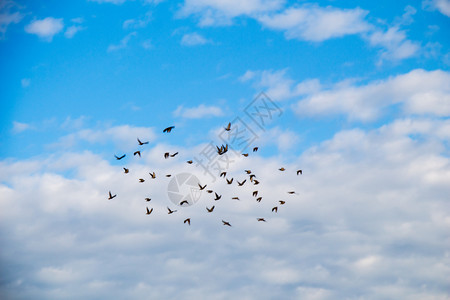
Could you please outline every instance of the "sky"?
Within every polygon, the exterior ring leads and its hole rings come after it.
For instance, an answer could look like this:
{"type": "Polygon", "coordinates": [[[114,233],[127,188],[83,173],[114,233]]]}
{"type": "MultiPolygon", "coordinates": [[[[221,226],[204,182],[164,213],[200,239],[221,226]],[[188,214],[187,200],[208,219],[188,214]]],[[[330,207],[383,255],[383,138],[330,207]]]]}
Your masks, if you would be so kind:
{"type": "Polygon", "coordinates": [[[2,299],[385,299],[450,299],[450,118],[450,0],[384,1],[186,0],[182,1],[140,0],[18,1],[0,0],[0,295],[2,299]],[[174,195],[193,197],[186,206],[179,206],[174,195]],[[228,152],[220,156],[215,149],[229,144],[228,152]],[[196,182],[208,185],[203,192],[196,189],[196,182]],[[252,170],[258,185],[243,170],[252,170]],[[218,201],[208,188],[222,196],[218,201]],[[251,193],[258,189],[259,203],[251,193]],[[175,125],[169,134],[162,130],[175,125]],[[178,211],[169,215],[167,207],[178,211]],[[165,160],[164,153],[175,155],[165,160]],[[226,170],[225,179],[218,174],[226,170]],[[149,216],[146,207],[154,209],[149,216]]]}

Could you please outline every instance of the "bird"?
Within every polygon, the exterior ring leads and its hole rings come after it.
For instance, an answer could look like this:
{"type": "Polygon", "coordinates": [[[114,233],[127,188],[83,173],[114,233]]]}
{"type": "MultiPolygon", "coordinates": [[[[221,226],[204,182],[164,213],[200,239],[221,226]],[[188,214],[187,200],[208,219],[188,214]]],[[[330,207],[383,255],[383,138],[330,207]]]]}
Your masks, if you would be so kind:
{"type": "Polygon", "coordinates": [[[251,170],[244,170],[247,174],[251,174],[251,170]]]}
{"type": "Polygon", "coordinates": [[[222,155],[228,151],[228,145],[227,143],[224,147],[223,143],[220,148],[217,146],[216,146],[218,154],[221,155],[222,155]]]}
{"type": "Polygon", "coordinates": [[[167,174],[166,177],[171,177],[171,174],[167,174]]]}
{"type": "Polygon", "coordinates": [[[192,164],[194,162],[192,160],[188,160],[187,162],[188,164],[192,164]]]}
{"type": "Polygon", "coordinates": [[[247,156],[250,154],[246,153],[241,154],[245,157],[249,157],[247,156]]]}
{"type": "Polygon", "coordinates": [[[152,201],[151,200],[151,198],[148,198],[148,197],[144,199],[148,202],[152,201]]]}
{"type": "Polygon", "coordinates": [[[222,172],[220,175],[221,178],[222,176],[225,177],[227,173],[228,172],[222,172]]]}
{"type": "Polygon", "coordinates": [[[206,184],[203,186],[200,185],[200,183],[198,183],[198,187],[199,185],[200,190],[204,190],[205,189],[207,185],[206,184]]]}
{"type": "Polygon", "coordinates": [[[263,197],[259,197],[255,200],[258,202],[261,202],[262,198],[263,197]]]}
{"type": "Polygon", "coordinates": [[[243,186],[246,181],[246,180],[241,181],[243,182],[236,181],[238,182],[238,186],[243,186]]]}
{"type": "Polygon", "coordinates": [[[138,144],[141,145],[148,144],[149,142],[148,141],[144,142],[141,142],[139,138],[137,138],[138,144]]]}
{"type": "Polygon", "coordinates": [[[255,198],[258,194],[258,191],[253,191],[253,195],[255,198]]]}
{"type": "Polygon", "coordinates": [[[300,169],[301,170],[297,170],[297,175],[301,174],[300,175],[302,174],[302,170],[300,169]]]}
{"type": "Polygon", "coordinates": [[[174,130],[175,126],[171,126],[166,128],[163,130],[163,132],[168,133],[170,133],[172,130],[173,128],[174,130]]]}
{"type": "Polygon", "coordinates": [[[273,207],[272,209],[272,213],[273,212],[277,213],[278,207],[273,207]]]}
{"type": "Polygon", "coordinates": [[[140,177],[139,182],[141,182],[141,183],[145,182],[145,180],[141,178],[140,177]]]}
{"type": "Polygon", "coordinates": [[[230,131],[231,129],[231,123],[228,123],[227,127],[225,127],[226,132],[227,131],[230,131]]]}
{"type": "Polygon", "coordinates": [[[297,192],[293,191],[289,191],[286,193],[291,194],[295,194],[297,192]]]}
{"type": "Polygon", "coordinates": [[[150,211],[147,206],[146,209],[147,210],[146,214],[149,215],[152,213],[153,209],[153,207],[150,211]]]}
{"type": "Polygon", "coordinates": [[[215,193],[215,199],[213,200],[217,200],[216,201],[222,198],[220,197],[223,195],[217,195],[219,194],[215,193]]]}
{"type": "Polygon", "coordinates": [[[139,155],[140,158],[141,156],[141,152],[139,151],[135,151],[134,154],[134,156],[139,155]]]}
{"type": "Polygon", "coordinates": [[[239,197],[232,197],[232,200],[240,200],[239,197]]]}
{"type": "Polygon", "coordinates": [[[111,191],[109,191],[109,196],[108,200],[110,200],[116,197],[117,195],[118,194],[113,195],[112,196],[111,191]]]}
{"type": "Polygon", "coordinates": [[[226,180],[228,184],[232,184],[233,180],[233,178],[231,178],[231,180],[226,179],[226,180]]]}
{"type": "Polygon", "coordinates": [[[129,169],[125,168],[124,169],[123,167],[124,171],[125,174],[129,173],[129,169]]]}
{"type": "Polygon", "coordinates": [[[149,173],[153,180],[154,179],[156,178],[156,176],[155,172],[151,172],[153,173],[149,173]]]}
{"type": "Polygon", "coordinates": [[[127,154],[123,154],[123,155],[119,157],[115,155],[114,155],[117,160],[119,160],[123,159],[126,155],[127,154]]]}
{"type": "Polygon", "coordinates": [[[258,185],[259,183],[259,181],[255,179],[254,182],[253,180],[254,185],[258,185]]]}
{"type": "Polygon", "coordinates": [[[286,168],[282,167],[278,170],[283,171],[285,171],[285,169],[286,168]]]}
{"type": "Polygon", "coordinates": [[[175,153],[170,155],[171,157],[175,157],[178,153],[178,152],[175,153]]]}
{"type": "Polygon", "coordinates": [[[179,205],[182,206],[184,204],[188,204],[190,203],[186,200],[182,200],[184,201],[181,201],[179,205]]]}
{"type": "Polygon", "coordinates": [[[224,226],[225,225],[231,227],[231,224],[229,222],[222,220],[224,226]]]}
{"type": "Polygon", "coordinates": [[[167,206],[168,212],[168,214],[171,214],[177,211],[178,210],[172,210],[168,207],[167,206]]]}
{"type": "Polygon", "coordinates": [[[254,147],[253,149],[253,153],[254,152],[258,151],[258,147],[254,147]]]}
{"type": "Polygon", "coordinates": [[[190,225],[190,218],[188,218],[184,220],[183,223],[188,223],[189,227],[190,225]]]}
{"type": "Polygon", "coordinates": [[[213,193],[213,190],[207,190],[208,193],[213,193]]]}
{"type": "Polygon", "coordinates": [[[281,200],[279,200],[280,205],[286,204],[285,203],[285,201],[281,200]]]}
{"type": "Polygon", "coordinates": [[[213,211],[215,207],[215,206],[210,207],[212,208],[207,208],[206,206],[206,210],[210,213],[213,212],[213,211]]]}
{"type": "Polygon", "coordinates": [[[267,221],[263,218],[257,218],[257,221],[260,222],[265,222],[267,221]]]}
{"type": "Polygon", "coordinates": [[[250,177],[250,181],[253,181],[253,178],[257,176],[253,174],[251,174],[250,177]]]}
{"type": "Polygon", "coordinates": [[[167,152],[165,153],[164,154],[164,158],[166,159],[171,155],[169,154],[171,153],[167,152]]]}

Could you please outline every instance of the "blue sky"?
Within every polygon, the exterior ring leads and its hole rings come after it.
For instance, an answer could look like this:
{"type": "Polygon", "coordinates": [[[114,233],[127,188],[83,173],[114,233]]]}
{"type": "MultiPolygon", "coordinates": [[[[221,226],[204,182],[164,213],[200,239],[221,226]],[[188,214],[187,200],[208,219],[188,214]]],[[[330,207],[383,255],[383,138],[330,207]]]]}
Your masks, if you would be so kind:
{"type": "MultiPolygon", "coordinates": [[[[144,294],[157,298],[213,296],[223,300],[235,296],[316,299],[415,299],[446,299],[448,292],[442,279],[449,276],[448,243],[449,220],[442,212],[448,209],[450,174],[449,148],[450,130],[450,2],[446,0],[401,1],[242,1],[196,0],[174,1],[146,0],[19,1],[0,1],[0,166],[1,242],[7,249],[0,257],[0,293],[15,299],[26,299],[33,295],[43,299],[107,297],[115,293],[124,298],[139,298],[144,294]],[[162,173],[191,172],[204,181],[209,180],[199,167],[188,167],[184,161],[198,156],[211,140],[219,145],[222,128],[237,117],[254,126],[244,109],[263,91],[283,112],[263,128],[253,127],[258,138],[251,144],[261,149],[246,160],[238,156],[228,171],[241,179],[243,167],[255,169],[266,182],[268,197],[275,201],[291,187],[300,192],[288,211],[276,215],[264,230],[245,220],[256,219],[248,202],[237,208],[233,203],[224,203],[222,214],[240,225],[232,234],[206,217],[203,202],[188,211],[198,223],[187,228],[156,212],[168,205],[166,180],[149,186],[156,199],[155,219],[149,228],[141,197],[149,191],[120,174],[124,164],[146,173],[155,168],[162,173]],[[106,265],[100,254],[109,255],[116,267],[134,264],[136,259],[158,258],[153,272],[140,268],[125,270],[124,277],[108,267],[94,279],[89,271],[106,265]],[[197,282],[208,274],[208,263],[218,266],[212,272],[228,271],[223,284],[208,278],[209,290],[197,282]],[[115,187],[130,198],[115,205],[105,200],[107,191],[115,187]],[[305,170],[300,182],[296,176],[284,177],[277,173],[279,167],[305,170]],[[148,141],[140,161],[133,157],[137,138],[148,141]],[[182,289],[173,284],[188,270],[193,276],[182,289]],[[165,152],[180,152],[179,157],[168,162],[160,157],[165,152]],[[113,154],[128,153],[125,162],[114,160],[113,154]],[[18,249],[29,249],[25,257],[11,254],[18,249]],[[19,219],[19,212],[26,209],[30,220],[19,219]],[[162,134],[163,128],[175,124],[173,133],[162,134]],[[155,279],[155,283],[137,280],[140,275],[155,279]],[[57,254],[76,246],[72,256],[57,254]],[[151,246],[139,241],[139,235],[148,237],[151,246]],[[243,260],[247,260],[243,274],[237,274],[243,260]],[[164,235],[164,229],[178,239],[174,241],[164,235]],[[33,247],[43,239],[48,246],[33,247]],[[266,252],[254,253],[258,247],[265,247],[266,252]],[[389,265],[398,267],[392,276],[389,265]],[[280,258],[284,251],[296,252],[280,258]],[[185,254],[179,249],[191,245],[185,254]],[[124,241],[134,246],[122,248],[124,241]],[[108,247],[118,247],[110,255],[108,247]],[[358,289],[351,283],[360,280],[358,289]]],[[[230,195],[238,192],[237,187],[228,188],[230,195]]]]}

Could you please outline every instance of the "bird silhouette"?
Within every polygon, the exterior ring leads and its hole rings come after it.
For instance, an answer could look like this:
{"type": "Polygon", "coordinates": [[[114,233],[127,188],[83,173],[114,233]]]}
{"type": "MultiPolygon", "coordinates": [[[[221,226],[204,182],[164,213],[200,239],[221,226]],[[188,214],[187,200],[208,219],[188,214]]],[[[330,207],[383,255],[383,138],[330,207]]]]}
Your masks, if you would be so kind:
{"type": "Polygon", "coordinates": [[[220,199],[221,199],[222,195],[217,195],[219,194],[215,193],[215,199],[213,200],[217,200],[216,201],[220,199]]]}
{"type": "Polygon", "coordinates": [[[280,205],[286,204],[285,203],[285,201],[281,200],[279,200],[280,205]]]}
{"type": "Polygon", "coordinates": [[[153,180],[154,179],[156,178],[156,176],[155,172],[151,172],[153,173],[149,173],[153,180]]]}
{"type": "Polygon", "coordinates": [[[240,200],[239,197],[232,197],[232,200],[240,200]]]}
{"type": "Polygon", "coordinates": [[[141,178],[139,180],[140,184],[141,183],[145,182],[145,180],[141,178]]]}
{"type": "Polygon", "coordinates": [[[167,206],[168,212],[168,214],[171,214],[177,211],[178,210],[172,210],[168,207],[167,206]]]}
{"type": "Polygon", "coordinates": [[[238,186],[243,186],[246,181],[246,180],[241,181],[243,182],[236,181],[238,182],[238,186]]]}
{"type": "Polygon", "coordinates": [[[189,227],[190,225],[190,218],[186,218],[188,219],[185,219],[183,223],[188,223],[189,227]]]}
{"type": "Polygon", "coordinates": [[[253,181],[254,185],[258,185],[260,182],[258,180],[254,179],[253,181]]]}
{"type": "Polygon", "coordinates": [[[258,202],[261,202],[262,198],[263,197],[259,197],[255,200],[258,202]]]}
{"type": "Polygon", "coordinates": [[[123,154],[123,155],[119,157],[115,155],[114,155],[117,160],[119,160],[123,159],[126,155],[127,154],[123,154]]]}
{"type": "Polygon", "coordinates": [[[208,193],[213,193],[213,190],[207,190],[208,193]]]}
{"type": "Polygon", "coordinates": [[[277,213],[278,207],[273,207],[272,209],[272,213],[273,212],[277,213]]]}
{"type": "Polygon", "coordinates": [[[224,226],[225,225],[231,227],[231,224],[229,222],[222,220],[224,226]]]}
{"type": "Polygon", "coordinates": [[[149,142],[148,141],[144,142],[141,142],[139,138],[137,138],[138,144],[141,145],[148,144],[149,142]]]}
{"type": "Polygon", "coordinates": [[[163,130],[163,132],[168,133],[170,133],[172,130],[173,128],[174,130],[175,126],[171,126],[166,128],[163,130]]]}
{"type": "Polygon", "coordinates": [[[206,184],[203,186],[200,185],[200,183],[198,183],[198,187],[199,185],[200,190],[204,190],[205,189],[207,185],[206,184]]]}
{"type": "Polygon", "coordinates": [[[170,155],[171,157],[175,157],[178,153],[179,152],[175,152],[175,153],[170,155]]]}
{"type": "Polygon", "coordinates": [[[164,175],[167,177],[171,177],[171,174],[166,174],[168,175],[164,175]]]}
{"type": "Polygon", "coordinates": [[[251,170],[244,170],[247,174],[251,174],[251,170]]]}
{"type": "Polygon", "coordinates": [[[182,200],[184,201],[181,201],[179,205],[182,206],[184,204],[188,204],[190,203],[186,200],[182,200]]]}
{"type": "Polygon", "coordinates": [[[148,202],[152,201],[151,200],[151,198],[148,198],[148,197],[144,199],[148,202]]]}
{"type": "Polygon", "coordinates": [[[267,221],[263,218],[257,218],[257,221],[260,222],[265,222],[267,221]]]}
{"type": "Polygon", "coordinates": [[[123,167],[124,171],[125,174],[129,173],[129,169],[125,168],[124,169],[123,167]]]}
{"type": "Polygon", "coordinates": [[[220,172],[220,177],[223,177],[221,176],[225,177],[227,173],[228,172],[222,172],[221,174],[220,172]]]}
{"type": "Polygon", "coordinates": [[[149,215],[152,213],[153,209],[153,207],[150,211],[147,206],[146,208],[146,212],[147,210],[146,214],[149,215]]]}
{"type": "Polygon", "coordinates": [[[139,151],[135,151],[134,154],[134,156],[139,155],[140,158],[141,156],[141,152],[139,151]]]}
{"type": "Polygon", "coordinates": [[[253,191],[253,195],[255,198],[258,194],[258,191],[253,191]]]}
{"type": "Polygon", "coordinates": [[[302,174],[302,170],[297,170],[297,175],[301,174],[300,175],[302,174]]]}
{"type": "Polygon", "coordinates": [[[218,154],[221,155],[225,154],[228,150],[228,145],[227,143],[224,147],[223,143],[220,148],[217,146],[216,146],[218,154]]]}
{"type": "Polygon", "coordinates": [[[291,194],[296,194],[296,192],[294,191],[289,191],[286,193],[291,194]]]}
{"type": "Polygon", "coordinates": [[[253,178],[257,177],[255,176],[257,175],[251,174],[249,177],[251,182],[252,180],[253,182],[253,178]]]}
{"type": "Polygon", "coordinates": [[[253,153],[254,152],[258,151],[258,147],[254,147],[253,149],[253,153]]]}
{"type": "Polygon", "coordinates": [[[285,171],[285,169],[286,168],[282,167],[278,170],[283,171],[285,171]]]}
{"type": "Polygon", "coordinates": [[[241,154],[245,157],[249,157],[247,156],[250,154],[246,153],[241,154]]]}
{"type": "Polygon", "coordinates": [[[213,212],[213,211],[215,207],[215,206],[210,207],[212,208],[207,208],[206,206],[206,210],[210,213],[213,212]]]}
{"type": "Polygon", "coordinates": [[[226,180],[228,184],[232,184],[233,180],[233,178],[231,178],[231,180],[226,179],[226,180]]]}
{"type": "Polygon", "coordinates": [[[188,164],[192,164],[194,162],[192,160],[188,160],[187,162],[188,164]]]}
{"type": "Polygon", "coordinates": [[[171,153],[167,152],[165,153],[164,154],[164,158],[166,159],[171,155],[169,154],[171,153]]]}
{"type": "Polygon", "coordinates": [[[226,132],[227,131],[230,131],[231,129],[231,123],[228,123],[227,127],[225,127],[226,132]]]}
{"type": "Polygon", "coordinates": [[[113,195],[112,196],[111,191],[109,191],[109,196],[108,200],[110,200],[116,197],[117,195],[118,194],[113,195]]]}

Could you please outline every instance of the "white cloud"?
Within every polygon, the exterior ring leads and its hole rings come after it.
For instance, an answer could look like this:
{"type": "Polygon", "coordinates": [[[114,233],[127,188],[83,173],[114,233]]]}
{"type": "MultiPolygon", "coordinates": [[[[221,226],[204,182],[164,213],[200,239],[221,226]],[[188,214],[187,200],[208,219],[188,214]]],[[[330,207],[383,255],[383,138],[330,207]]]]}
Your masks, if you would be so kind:
{"type": "Polygon", "coordinates": [[[155,48],[154,47],[154,46],[151,40],[149,39],[145,40],[144,40],[141,45],[142,45],[143,48],[147,50],[155,48]]]}
{"type": "Polygon", "coordinates": [[[433,8],[431,9],[436,9],[441,13],[448,17],[450,17],[450,1],[448,0],[425,0],[421,3],[423,3],[423,6],[433,8]]]}
{"type": "Polygon", "coordinates": [[[195,119],[212,117],[216,117],[223,116],[224,114],[221,108],[217,106],[207,106],[203,104],[200,104],[200,105],[196,107],[186,108],[182,106],[178,106],[178,108],[173,112],[174,116],[179,117],[181,117],[191,119],[195,119]]]}
{"type": "Polygon", "coordinates": [[[29,78],[23,78],[21,81],[21,86],[24,88],[28,87],[30,85],[31,81],[29,78]]]}
{"type": "Polygon", "coordinates": [[[25,31],[30,34],[34,34],[38,36],[42,39],[46,41],[51,42],[54,36],[55,35],[62,31],[64,26],[62,18],[58,19],[52,17],[48,17],[41,20],[35,20],[33,21],[25,27],[25,31]]]}
{"type": "Polygon", "coordinates": [[[72,25],[67,28],[64,34],[65,37],[70,39],[71,38],[78,32],[82,30],[86,29],[86,27],[77,25],[72,25]]]}
{"type": "Polygon", "coordinates": [[[288,8],[282,12],[271,15],[263,15],[258,18],[262,25],[271,29],[285,31],[285,35],[287,39],[296,39],[316,42],[320,42],[332,38],[340,37],[351,34],[358,34],[367,32],[372,26],[364,20],[368,12],[359,8],[353,9],[343,9],[328,7],[323,8],[318,6],[305,5],[301,7],[294,7],[288,8]]]}
{"type": "Polygon", "coordinates": [[[118,5],[122,4],[128,0],[89,0],[91,1],[101,3],[109,3],[118,5]]]}
{"type": "Polygon", "coordinates": [[[33,128],[30,124],[14,121],[13,120],[13,125],[12,132],[16,134],[33,128]]]}
{"type": "Polygon", "coordinates": [[[152,19],[152,13],[153,12],[149,11],[144,16],[137,19],[129,19],[125,21],[124,20],[123,27],[124,29],[135,28],[133,29],[145,28],[152,19]]]}
{"type": "Polygon", "coordinates": [[[17,11],[15,12],[11,12],[12,9],[17,6],[13,1],[9,1],[5,0],[7,1],[1,1],[0,4],[0,40],[4,38],[7,30],[10,24],[17,24],[23,19],[24,15],[21,13],[17,11]]]}
{"type": "Polygon", "coordinates": [[[404,114],[423,115],[450,116],[450,86],[446,83],[450,82],[450,73],[441,70],[429,71],[418,69],[405,74],[398,75],[384,80],[371,82],[365,85],[341,85],[337,84],[334,88],[313,93],[308,95],[295,106],[295,111],[300,115],[318,115],[341,114],[347,115],[349,119],[365,121],[370,121],[378,118],[388,106],[399,104],[404,114]]]}
{"type": "Polygon", "coordinates": [[[111,52],[123,49],[127,47],[131,37],[136,36],[137,34],[136,32],[132,32],[128,34],[118,43],[120,44],[112,44],[108,46],[107,52],[111,52]]]}
{"type": "Polygon", "coordinates": [[[263,12],[275,10],[281,7],[285,1],[281,0],[270,1],[268,0],[251,0],[247,1],[231,0],[227,1],[219,0],[185,0],[184,5],[178,13],[178,15],[182,16],[195,15],[199,17],[199,23],[201,26],[222,25],[227,25],[232,23],[232,18],[243,15],[252,15],[263,12]]]}
{"type": "Polygon", "coordinates": [[[144,149],[142,158],[129,157],[122,164],[130,168],[130,174],[122,174],[122,165],[89,152],[75,153],[68,152],[46,158],[0,162],[0,228],[8,228],[0,234],[2,268],[6,270],[0,292],[6,298],[68,299],[73,298],[91,299],[106,298],[140,299],[144,298],[229,299],[233,298],[370,299],[382,297],[388,299],[445,299],[447,295],[447,280],[450,276],[447,239],[450,220],[447,214],[450,173],[450,160],[443,152],[450,139],[449,120],[424,119],[402,119],[373,130],[352,129],[340,132],[292,160],[281,157],[262,157],[255,153],[232,164],[226,176],[240,180],[247,178],[247,183],[242,187],[226,184],[223,178],[212,184],[201,168],[186,164],[185,160],[196,155],[203,145],[190,149],[159,144],[144,149]],[[173,206],[167,197],[168,173],[175,174],[179,172],[196,173],[202,182],[223,195],[221,200],[215,201],[205,192],[197,205],[187,208],[179,208],[177,213],[168,216],[166,206],[173,206]],[[250,168],[261,182],[257,189],[264,199],[258,204],[250,194],[254,190],[243,170],[250,168]],[[140,184],[136,179],[156,170],[157,179],[140,184]],[[161,155],[166,151],[180,150],[180,156],[166,161],[161,155]],[[287,200],[276,214],[269,211],[280,199],[287,200]],[[145,206],[154,207],[153,215],[145,216],[145,206]],[[108,190],[118,195],[115,199],[107,201],[108,190]],[[222,219],[230,221],[234,227],[228,228],[221,224],[222,219]],[[215,211],[209,215],[204,208],[216,205],[215,211]],[[287,195],[286,190],[295,189],[299,195],[287,195]],[[187,216],[191,218],[191,226],[182,223],[187,216]],[[303,175],[294,175],[297,168],[303,168],[303,175]],[[256,221],[256,217],[266,217],[266,223],[256,221]],[[285,172],[276,171],[281,166],[287,167],[285,172]],[[151,197],[153,201],[146,203],[143,197],[151,197]],[[230,200],[237,195],[241,201],[230,200]]]}
{"type": "Polygon", "coordinates": [[[205,45],[203,44],[211,43],[211,41],[205,38],[201,35],[195,32],[194,33],[190,33],[184,34],[180,42],[182,44],[180,45],[188,46],[205,45]]]}

